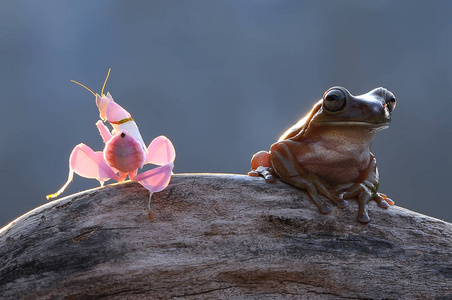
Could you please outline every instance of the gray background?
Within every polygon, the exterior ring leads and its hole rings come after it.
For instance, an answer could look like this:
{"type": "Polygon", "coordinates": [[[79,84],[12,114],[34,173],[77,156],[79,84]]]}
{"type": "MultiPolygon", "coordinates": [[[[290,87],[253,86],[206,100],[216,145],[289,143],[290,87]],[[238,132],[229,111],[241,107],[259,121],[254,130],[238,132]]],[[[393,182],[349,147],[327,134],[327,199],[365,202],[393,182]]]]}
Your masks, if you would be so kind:
{"type": "MultiPolygon", "coordinates": [[[[69,154],[76,144],[83,142],[96,150],[102,150],[102,141],[94,124],[99,118],[93,95],[69,81],[74,78],[99,93],[108,68],[113,68],[106,90],[111,92],[115,100],[131,112],[147,142],[161,134],[168,135],[178,151],[174,172],[214,172],[247,173],[252,153],[268,148],[283,132],[305,114],[326,89],[334,85],[343,85],[354,94],[361,94],[379,86],[387,87],[396,95],[398,102],[390,129],[378,133],[372,148],[377,158],[381,177],[380,190],[391,196],[398,205],[452,222],[450,189],[452,103],[451,99],[452,1],[243,1],[1,1],[0,6],[0,43],[1,131],[0,146],[0,226],[33,208],[46,203],[45,195],[57,191],[67,179],[69,154]]],[[[76,177],[64,195],[98,186],[97,181],[76,177]]]]}

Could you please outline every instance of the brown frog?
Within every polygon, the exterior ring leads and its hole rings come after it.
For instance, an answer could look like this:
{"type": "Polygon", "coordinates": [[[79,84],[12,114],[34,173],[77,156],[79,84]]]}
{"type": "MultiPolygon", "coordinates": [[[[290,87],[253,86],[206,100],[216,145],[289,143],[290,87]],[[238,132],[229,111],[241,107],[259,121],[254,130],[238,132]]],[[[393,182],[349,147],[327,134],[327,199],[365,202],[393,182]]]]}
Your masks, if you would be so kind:
{"type": "Polygon", "coordinates": [[[368,223],[370,219],[368,213],[368,204],[371,200],[375,200],[381,208],[387,208],[395,203],[385,195],[377,192],[379,183],[379,176],[375,157],[371,152],[371,143],[376,132],[388,127],[391,119],[391,114],[396,105],[396,98],[389,90],[380,87],[360,96],[354,96],[346,89],[342,87],[332,87],[325,92],[322,99],[315,104],[310,112],[296,124],[287,130],[271,148],[269,152],[261,151],[255,154],[252,158],[250,176],[263,176],[267,182],[274,182],[276,177],[293,186],[306,190],[321,213],[326,214],[332,211],[332,207],[318,196],[321,195],[329,199],[342,209],[349,204],[345,199],[358,198],[359,210],[357,218],[361,223],[368,223]]]}

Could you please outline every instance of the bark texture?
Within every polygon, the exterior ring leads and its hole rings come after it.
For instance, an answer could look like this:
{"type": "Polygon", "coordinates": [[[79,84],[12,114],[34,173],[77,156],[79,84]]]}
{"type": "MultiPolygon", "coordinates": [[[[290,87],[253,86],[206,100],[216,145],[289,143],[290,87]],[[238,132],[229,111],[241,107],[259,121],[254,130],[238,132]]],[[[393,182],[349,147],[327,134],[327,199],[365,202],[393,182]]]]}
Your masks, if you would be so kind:
{"type": "Polygon", "coordinates": [[[148,191],[135,182],[116,184],[79,193],[48,203],[18,218],[0,231],[0,294],[2,299],[227,299],[452,299],[452,224],[395,206],[384,211],[373,202],[370,209],[371,222],[366,225],[356,222],[357,206],[352,199],[347,209],[334,208],[330,215],[321,215],[305,193],[281,182],[270,184],[261,179],[240,175],[210,174],[176,174],[167,189],[153,196],[154,223],[150,222],[147,215],[148,191]]]}

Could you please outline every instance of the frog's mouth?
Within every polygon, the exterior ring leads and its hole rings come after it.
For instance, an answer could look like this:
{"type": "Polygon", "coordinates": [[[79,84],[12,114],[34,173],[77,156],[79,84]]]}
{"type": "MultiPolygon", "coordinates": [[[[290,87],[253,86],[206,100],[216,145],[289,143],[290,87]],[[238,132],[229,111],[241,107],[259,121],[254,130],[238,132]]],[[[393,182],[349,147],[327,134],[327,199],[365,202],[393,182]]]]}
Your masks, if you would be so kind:
{"type": "Polygon", "coordinates": [[[388,128],[390,124],[390,120],[382,122],[376,122],[354,121],[342,121],[339,120],[335,121],[318,121],[312,122],[323,125],[335,126],[354,127],[360,127],[372,129],[377,130],[382,130],[388,128]]]}

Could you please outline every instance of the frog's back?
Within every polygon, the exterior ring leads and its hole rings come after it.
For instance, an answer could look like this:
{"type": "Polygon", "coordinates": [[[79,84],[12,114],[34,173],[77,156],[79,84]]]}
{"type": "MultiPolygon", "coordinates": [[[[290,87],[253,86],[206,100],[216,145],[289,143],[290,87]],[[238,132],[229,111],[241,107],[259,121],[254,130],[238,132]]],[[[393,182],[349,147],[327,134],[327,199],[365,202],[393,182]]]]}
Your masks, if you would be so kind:
{"type": "Polygon", "coordinates": [[[279,143],[279,141],[297,139],[301,138],[301,137],[308,126],[314,115],[321,109],[323,100],[319,100],[313,107],[309,113],[300,120],[294,125],[287,130],[278,140],[279,143]]]}

